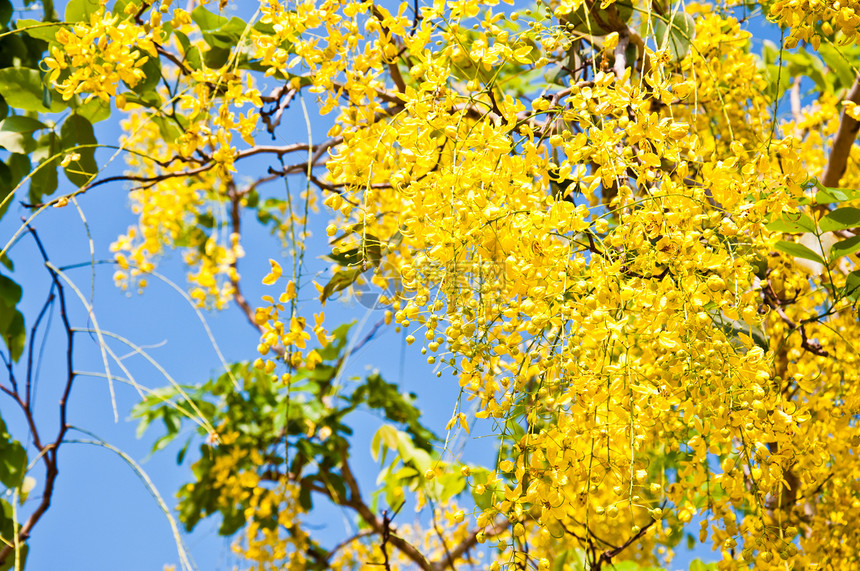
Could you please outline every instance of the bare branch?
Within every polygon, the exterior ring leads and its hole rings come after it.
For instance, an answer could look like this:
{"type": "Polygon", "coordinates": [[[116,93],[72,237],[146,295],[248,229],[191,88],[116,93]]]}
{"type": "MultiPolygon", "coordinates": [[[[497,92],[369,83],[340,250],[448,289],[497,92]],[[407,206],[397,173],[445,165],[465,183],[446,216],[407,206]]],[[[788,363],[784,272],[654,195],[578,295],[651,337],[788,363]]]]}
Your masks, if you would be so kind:
{"type": "MultiPolygon", "coordinates": [[[[821,178],[821,184],[827,187],[837,187],[846,169],[850,152],[860,127],[860,123],[851,117],[843,110],[838,128],[829,157],[821,178]]],[[[847,94],[845,99],[860,105],[860,77],[858,77],[847,94]]]]}
{"type": "MultiPolygon", "coordinates": [[[[13,394],[5,390],[17,403],[24,413],[34,444],[43,460],[46,470],[44,487],[40,503],[20,528],[18,539],[22,542],[28,538],[32,529],[49,509],[58,473],[57,452],[69,427],[67,420],[67,406],[75,375],[73,361],[73,349],[74,333],[69,321],[64,290],[58,274],[48,266],[59,303],[60,315],[67,337],[66,360],[66,377],[65,386],[59,402],[59,426],[55,440],[43,445],[29,403],[29,396],[23,401],[17,391],[13,394]]],[[[33,237],[46,266],[50,260],[35,229],[25,222],[26,226],[33,237]]],[[[15,543],[9,543],[0,548],[0,565],[15,551],[15,543]]],[[[51,303],[51,297],[45,304],[51,303]]],[[[31,360],[28,367],[32,366],[31,360]]],[[[28,380],[30,375],[28,369],[28,380]]]]}

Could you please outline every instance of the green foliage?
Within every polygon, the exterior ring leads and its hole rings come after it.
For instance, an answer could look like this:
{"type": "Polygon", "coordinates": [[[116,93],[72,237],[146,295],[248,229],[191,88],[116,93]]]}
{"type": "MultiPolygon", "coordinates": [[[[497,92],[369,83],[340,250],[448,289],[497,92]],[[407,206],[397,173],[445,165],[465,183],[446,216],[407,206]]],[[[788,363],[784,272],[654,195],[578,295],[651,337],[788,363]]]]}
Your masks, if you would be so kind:
{"type": "MultiPolygon", "coordinates": [[[[13,489],[18,488],[22,485],[28,464],[26,451],[20,443],[12,438],[7,429],[5,422],[0,417],[0,482],[8,489],[13,489]]],[[[3,537],[11,537],[4,534],[3,537]]]]}
{"type": "Polygon", "coordinates": [[[95,160],[95,152],[97,143],[91,123],[81,115],[73,114],[63,123],[61,130],[61,145],[66,152],[74,152],[81,156],[63,168],[67,178],[75,185],[79,187],[84,185],[91,181],[98,171],[98,167],[95,160]]]}
{"type": "Polygon", "coordinates": [[[67,107],[58,96],[44,85],[38,71],[34,69],[20,68],[9,68],[0,69],[0,93],[9,106],[26,111],[50,113],[58,113],[67,107]]]}
{"type": "MultiPolygon", "coordinates": [[[[20,286],[9,278],[0,274],[0,333],[14,361],[18,361],[23,351],[26,333],[23,314],[18,310],[17,305],[21,301],[22,291],[20,286]]],[[[6,482],[0,476],[0,481],[6,482]]]]}
{"type": "Polygon", "coordinates": [[[88,21],[91,15],[95,13],[100,8],[101,4],[98,0],[71,0],[66,4],[65,15],[65,22],[71,22],[88,21]]]}
{"type": "Polygon", "coordinates": [[[655,40],[660,49],[668,49],[673,59],[678,60],[682,59],[689,53],[692,39],[695,35],[695,24],[693,18],[683,10],[682,5],[676,5],[667,18],[655,18],[653,23],[655,34],[655,40]]]}
{"type": "MultiPolygon", "coordinates": [[[[15,537],[15,530],[20,528],[20,522],[16,522],[12,504],[4,499],[0,499],[0,509],[3,509],[0,513],[0,537],[5,539],[15,537]]],[[[16,554],[13,553],[7,560],[0,564],[0,571],[8,571],[16,569],[16,554]]],[[[29,548],[28,544],[21,544],[17,555],[22,567],[26,560],[29,548]]]]}
{"type": "MultiPolygon", "coordinates": [[[[379,412],[383,419],[403,427],[402,431],[389,424],[380,429],[388,438],[386,446],[397,449],[404,463],[412,467],[414,472],[400,471],[398,479],[417,478],[416,467],[428,468],[436,436],[420,423],[420,411],[414,405],[415,395],[399,393],[396,385],[387,382],[377,373],[372,373],[349,390],[340,380],[340,369],[345,358],[350,324],[335,329],[331,342],[317,349],[323,361],[312,369],[298,369],[286,385],[272,381],[272,376],[246,362],[232,364],[228,372],[201,385],[169,388],[154,391],[133,409],[133,417],[140,419],[139,433],[143,433],[152,423],[160,420],[167,432],[155,442],[154,450],[162,449],[183,433],[194,418],[206,417],[226,442],[218,444],[203,425],[198,425],[179,452],[178,461],[183,462],[189,445],[206,437],[207,441],[199,445],[200,456],[192,468],[196,480],[180,490],[180,520],[191,530],[201,519],[215,513],[222,515],[221,534],[230,535],[245,524],[245,504],[225,504],[220,501],[218,477],[213,471],[220,457],[239,451],[258,450],[264,455],[262,466],[250,457],[240,457],[234,470],[256,472],[265,481],[274,482],[288,472],[301,486],[300,502],[307,511],[313,508],[313,490],[331,490],[335,498],[347,498],[346,484],[340,471],[342,462],[351,455],[349,438],[353,432],[347,421],[350,413],[361,409],[379,412]]],[[[386,478],[386,485],[400,480],[386,478]]]]}

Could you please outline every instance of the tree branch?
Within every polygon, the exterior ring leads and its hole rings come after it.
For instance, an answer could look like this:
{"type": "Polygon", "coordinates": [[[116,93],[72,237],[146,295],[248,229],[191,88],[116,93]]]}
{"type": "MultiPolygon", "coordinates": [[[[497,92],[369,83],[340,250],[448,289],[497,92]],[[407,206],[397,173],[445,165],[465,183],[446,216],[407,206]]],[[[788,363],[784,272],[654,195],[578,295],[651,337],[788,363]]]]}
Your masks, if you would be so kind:
{"type": "Polygon", "coordinates": [[[499,535],[505,531],[511,525],[511,521],[507,518],[502,517],[498,519],[488,528],[477,528],[471,531],[468,536],[450,550],[444,559],[433,564],[434,571],[441,571],[446,567],[451,566],[453,569],[453,563],[476,545],[478,534],[483,531],[487,537],[494,537],[499,535]]]}
{"type": "MultiPolygon", "coordinates": [[[[355,509],[358,513],[373,529],[382,535],[385,527],[380,519],[376,517],[361,497],[361,493],[356,480],[347,461],[347,453],[343,451],[342,475],[350,491],[350,498],[333,498],[341,504],[355,509]]],[[[437,571],[415,546],[390,531],[387,540],[425,571],[437,571]]]]}
{"type": "MultiPolygon", "coordinates": [[[[845,172],[850,152],[860,127],[860,123],[851,117],[843,110],[838,128],[829,157],[821,178],[821,184],[827,187],[837,187],[845,172]]],[[[860,104],[860,77],[858,77],[844,99],[860,104]]]]}
{"type": "MultiPolygon", "coordinates": [[[[34,511],[20,528],[18,535],[19,542],[25,541],[33,528],[50,507],[58,472],[57,452],[69,427],[67,420],[67,405],[75,376],[73,361],[73,349],[74,333],[69,321],[64,291],[63,287],[56,272],[48,266],[59,303],[61,319],[67,336],[66,363],[67,370],[65,386],[59,402],[59,427],[55,440],[47,444],[42,444],[29,403],[29,393],[25,402],[16,391],[12,395],[9,390],[5,391],[15,400],[24,413],[34,444],[43,460],[46,470],[44,487],[41,501],[34,511]]],[[[49,260],[46,251],[35,229],[25,222],[26,226],[33,237],[43,260],[47,266],[49,260]]],[[[0,565],[15,551],[15,542],[3,546],[0,550],[0,565]]],[[[29,368],[33,366],[31,360],[28,365],[28,392],[30,373],[29,368]]],[[[53,300],[50,296],[47,305],[53,300]]]]}

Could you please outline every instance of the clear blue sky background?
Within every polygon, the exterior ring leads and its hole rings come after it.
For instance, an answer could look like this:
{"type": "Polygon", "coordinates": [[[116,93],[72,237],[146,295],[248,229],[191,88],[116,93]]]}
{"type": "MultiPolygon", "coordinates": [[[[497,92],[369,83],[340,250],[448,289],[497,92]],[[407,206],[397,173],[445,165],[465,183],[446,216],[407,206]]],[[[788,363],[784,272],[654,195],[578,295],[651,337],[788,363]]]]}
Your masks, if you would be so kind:
{"type": "MultiPolygon", "coordinates": [[[[33,531],[27,570],[150,571],[178,561],[168,521],[137,475],[119,456],[101,446],[64,443],[59,457],[60,471],[52,507],[33,531]]],[[[113,266],[99,265],[93,283],[90,266],[68,271],[85,295],[94,287],[95,312],[101,328],[121,334],[142,346],[180,383],[201,383],[221,369],[219,361],[192,309],[173,289],[153,278],[143,295],[127,294],[113,285],[113,266]]],[[[151,445],[161,433],[157,426],[138,440],[135,423],[128,420],[130,409],[140,398],[130,386],[115,385],[119,422],[115,422],[106,380],[81,376],[76,380],[69,407],[70,423],[96,434],[140,463],[170,506],[175,506],[174,492],[191,478],[189,465],[196,455],[192,452],[182,467],[175,464],[178,443],[150,457],[151,445]]],[[[404,389],[417,393],[428,424],[441,434],[453,408],[459,387],[449,374],[438,379],[414,346],[406,350],[402,335],[385,328],[378,338],[350,360],[347,375],[363,375],[367,368],[379,368],[388,381],[402,381],[404,389]]],[[[136,221],[128,208],[127,187],[121,183],[101,186],[78,199],[93,239],[96,260],[110,259],[109,244],[136,221]]],[[[44,211],[33,223],[57,267],[89,261],[88,233],[73,205],[44,211]]],[[[56,431],[58,400],[63,381],[63,332],[55,317],[37,384],[37,418],[42,431],[49,436],[56,431]]],[[[251,217],[245,218],[243,242],[247,255],[240,263],[246,296],[254,306],[268,290],[259,281],[269,271],[268,258],[287,260],[278,243],[251,217]]],[[[31,239],[24,235],[9,254],[15,265],[14,279],[24,286],[22,306],[29,327],[43,303],[51,282],[31,239]]],[[[257,335],[235,306],[224,312],[205,315],[228,362],[256,358],[257,335]]],[[[231,540],[217,536],[218,520],[213,518],[201,522],[195,532],[184,539],[199,570],[231,569],[237,561],[230,551],[231,540]]],[[[374,487],[377,467],[368,453],[370,438],[380,421],[367,413],[355,414],[354,463],[368,494],[374,487]]],[[[328,303],[327,325],[357,319],[361,325],[353,334],[362,337],[383,313],[369,310],[354,302],[328,303]]],[[[328,508],[317,515],[317,522],[333,541],[345,537],[353,515],[328,508]]],[[[104,371],[95,342],[77,335],[76,362],[78,370],[104,371]]],[[[167,380],[138,356],[125,360],[141,384],[153,388],[168,385],[167,380]]],[[[323,271],[324,264],[312,256],[325,251],[324,220],[316,217],[312,226],[316,234],[308,247],[309,273],[323,271]]],[[[493,446],[477,438],[491,430],[486,423],[477,424],[468,449],[482,461],[491,462],[493,446]]],[[[6,243],[26,211],[15,203],[0,224],[0,241],[6,243]]],[[[17,436],[25,434],[23,420],[8,398],[2,397],[0,411],[17,436]]],[[[293,112],[294,128],[280,129],[280,144],[305,141],[303,120],[293,112]]],[[[164,259],[159,270],[184,285],[179,251],[164,259]]],[[[118,126],[110,120],[95,125],[99,142],[115,143],[119,137],[118,126]]],[[[251,177],[265,172],[268,162],[239,163],[239,173],[251,177]]],[[[86,313],[69,291],[74,326],[87,326],[86,313]]],[[[45,471],[40,463],[31,474],[38,480],[34,494],[41,493],[45,471]]],[[[121,158],[108,166],[103,175],[119,174],[124,166],[121,158]]],[[[672,568],[683,568],[692,556],[680,554],[672,568]]],[[[329,124],[317,121],[312,125],[319,139],[329,124]]],[[[116,342],[109,343],[119,355],[131,352],[116,342]]],[[[284,189],[277,182],[265,192],[275,195],[284,189]]],[[[71,432],[69,438],[90,438],[84,434],[71,432]]],[[[413,515],[404,513],[397,517],[409,520],[413,515]]],[[[39,16],[17,13],[14,18],[39,16]]],[[[61,192],[72,188],[61,182],[61,192]]],[[[712,559],[708,552],[697,556],[712,559]]],[[[57,3],[61,15],[65,4],[57,3]]],[[[109,153],[97,155],[104,161],[109,153]]]]}

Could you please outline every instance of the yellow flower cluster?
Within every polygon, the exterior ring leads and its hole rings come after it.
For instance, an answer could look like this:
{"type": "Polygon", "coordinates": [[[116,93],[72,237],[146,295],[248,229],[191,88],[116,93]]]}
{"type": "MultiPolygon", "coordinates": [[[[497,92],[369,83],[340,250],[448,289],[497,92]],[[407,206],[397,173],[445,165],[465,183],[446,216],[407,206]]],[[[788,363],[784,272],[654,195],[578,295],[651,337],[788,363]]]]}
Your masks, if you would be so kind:
{"type": "MultiPolygon", "coordinates": [[[[191,297],[199,307],[209,304],[219,309],[232,299],[234,288],[232,284],[239,279],[235,269],[236,261],[244,255],[236,233],[226,232],[222,235],[213,231],[206,233],[197,224],[199,216],[225,216],[217,206],[227,192],[214,168],[193,178],[170,175],[185,169],[179,163],[160,172],[166,175],[163,180],[133,189],[129,192],[133,211],[138,217],[138,223],[117,239],[112,246],[119,269],[114,276],[116,282],[124,288],[134,285],[146,286],[145,275],[155,270],[156,261],[168,248],[181,247],[187,248],[184,260],[189,269],[188,279],[191,285],[191,297]]],[[[135,110],[123,124],[128,135],[123,144],[136,150],[127,156],[127,164],[137,172],[158,172],[153,169],[154,160],[168,160],[175,149],[164,143],[158,125],[145,113],[135,110]]]]}
{"type": "MultiPolygon", "coordinates": [[[[498,510],[515,521],[530,518],[512,533],[542,538],[547,558],[592,532],[617,544],[647,528],[648,532],[623,557],[652,559],[655,547],[698,514],[704,517],[699,540],[712,540],[729,560],[742,550],[765,568],[771,560],[803,560],[792,540],[797,518],[773,511],[802,456],[813,452],[797,435],[811,430],[812,407],[788,398],[778,382],[785,377],[751,331],[761,327],[770,335],[788,334],[779,316],[764,317],[755,278],[758,256],[775,238],[763,228],[772,213],[796,207],[807,168],[795,139],[771,140],[769,101],[739,22],[700,7],[692,50],[677,64],[661,53],[647,52],[650,64],[639,81],[600,71],[554,100],[539,98],[528,107],[510,95],[492,98],[478,86],[452,83],[454,66],[462,66],[463,46],[493,45],[504,40],[493,28],[499,20],[490,11],[471,37],[454,22],[441,27],[448,49],[421,51],[431,35],[432,18],[423,19],[403,44],[422,57],[403,93],[403,110],[387,122],[372,119],[365,101],[379,88],[372,75],[354,79],[338,120],[345,138],[327,163],[330,179],[347,191],[328,200],[341,228],[360,226],[389,245],[385,260],[399,270],[406,296],[392,302],[397,324],[424,339],[429,361],[453,373],[479,406],[478,418],[506,419],[520,413],[530,429],[516,445],[517,453],[499,467],[505,475],[504,500],[478,520],[486,524],[498,510]],[[555,181],[566,181],[574,201],[560,200],[549,191],[555,181]],[[660,465],[668,450],[678,450],[677,468],[660,465]]],[[[314,39],[314,55],[302,54],[326,78],[349,45],[361,45],[348,25],[353,2],[316,11],[321,26],[340,30],[339,50],[314,39]]],[[[383,54],[368,69],[381,69],[388,37],[380,28],[365,25],[363,54],[383,54]]],[[[445,5],[450,14],[476,15],[468,1],[445,5]]],[[[811,490],[822,477],[806,471],[802,485],[811,490]]],[[[811,298],[802,307],[820,307],[823,300],[811,298]]],[[[468,54],[479,61],[487,52],[468,54]]]]}
{"type": "MultiPolygon", "coordinates": [[[[691,4],[696,29],[686,55],[650,50],[651,38],[636,46],[636,60],[613,69],[607,51],[593,50],[577,74],[527,99],[503,83],[515,83],[533,57],[562,59],[573,42],[554,21],[518,26],[518,18],[473,0],[435,2],[413,22],[404,3],[396,13],[366,1],[326,0],[285,5],[265,0],[261,22],[275,33],[247,30],[249,41],[222,68],[166,69],[175,83],[162,110],[128,109],[129,166],[148,181],[131,191],[139,223],[115,243],[121,284],[148,274],[165,248],[185,246],[193,299],[219,307],[234,294],[241,248],[224,205],[237,212],[245,196],[234,181],[237,135],[252,146],[257,114],[239,112],[242,106],[262,107],[263,98],[235,58],[253,56],[263,75],[318,94],[321,113],[337,112],[321,187],[334,190],[326,200],[337,252],[361,251],[363,279],[402,290],[384,300],[408,344],[418,342],[429,363],[455,377],[482,420],[521,428],[486,483],[474,485],[478,495],[497,487],[499,500],[476,519],[485,528],[501,514],[511,520],[510,532],[496,536],[502,560],[547,569],[560,553],[593,550],[593,536],[608,548],[637,540],[614,560],[668,561],[673,538],[698,515],[700,542],[712,541],[728,569],[743,560],[762,569],[803,565],[835,555],[856,562],[860,538],[849,525],[860,511],[855,486],[860,468],[852,455],[859,436],[855,418],[860,402],[857,355],[850,342],[860,333],[849,299],[830,304],[857,260],[812,267],[783,252],[791,237],[767,229],[770,221],[799,209],[820,219],[802,185],[810,173],[822,170],[839,120],[840,100],[829,94],[775,130],[767,82],[750,50],[750,35],[737,20],[706,5],[691,4]]],[[[139,30],[101,15],[57,37],[68,51],[49,60],[53,78],[66,98],[77,92],[111,96],[120,80],[133,85],[145,56],[129,47],[139,30]],[[100,25],[115,29],[86,44],[100,25]]],[[[290,526],[297,491],[268,489],[254,473],[234,474],[224,460],[224,496],[252,500],[243,555],[260,566],[301,565],[307,537],[290,526]],[[270,513],[286,517],[270,530],[250,516],[270,513]]],[[[321,360],[308,341],[329,342],[320,312],[312,324],[300,312],[295,275],[277,299],[268,295],[253,319],[263,332],[256,367],[275,376],[278,366],[314,368],[321,360]]],[[[860,38],[854,4],[777,1],[770,13],[792,29],[790,43],[832,34],[834,25],[852,42],[860,38]]],[[[308,218],[285,201],[279,230],[298,256],[308,218]]],[[[379,544],[355,541],[337,557],[343,569],[382,562],[379,544]]],[[[466,534],[462,513],[454,510],[445,538],[466,534]]],[[[284,272],[274,260],[264,284],[276,284],[284,272]]],[[[415,535],[428,552],[440,551],[432,536],[415,535]]],[[[552,3],[555,12],[569,14],[583,3],[552,3]]],[[[860,186],[860,173],[848,172],[842,183],[860,186]]],[[[455,421],[468,430],[468,417],[459,412],[455,421]]],[[[309,208],[315,199],[309,189],[301,198],[309,208]]]]}
{"type": "MultiPolygon", "coordinates": [[[[236,189],[234,161],[239,150],[232,144],[236,133],[246,144],[253,145],[258,115],[249,110],[242,114],[242,108],[262,106],[260,93],[254,86],[250,75],[235,73],[228,64],[219,69],[200,68],[186,73],[175,67],[164,67],[163,74],[176,82],[176,96],[170,105],[174,110],[169,117],[166,108],[152,112],[124,102],[122,106],[130,115],[123,125],[126,134],[122,145],[131,151],[125,160],[137,176],[152,177],[153,181],[131,190],[133,210],[139,217],[139,223],[113,245],[120,268],[115,280],[125,288],[139,276],[154,271],[156,258],[167,248],[184,247],[192,300],[200,306],[208,305],[221,310],[232,298],[239,278],[235,264],[243,255],[238,235],[227,227],[235,223],[227,214],[233,205],[224,206],[228,200],[244,200],[228,194],[236,189]],[[193,176],[182,175],[198,164],[201,156],[211,156],[212,168],[202,169],[193,176]],[[214,221],[208,228],[199,223],[201,217],[214,221]]],[[[178,25],[187,26],[187,14],[177,8],[174,18],[178,25]]],[[[168,91],[162,88],[157,91],[161,97],[170,98],[168,91]]]]}
{"type": "MultiPolygon", "coordinates": [[[[313,370],[322,360],[317,350],[311,350],[306,354],[300,351],[306,349],[306,343],[311,337],[306,319],[295,314],[296,287],[294,281],[289,281],[277,302],[270,296],[262,296],[267,305],[256,310],[254,320],[262,329],[261,341],[257,350],[263,357],[273,350],[284,355],[287,365],[292,369],[303,368],[313,370]],[[288,316],[283,315],[286,310],[286,303],[290,304],[288,316]]],[[[330,342],[330,338],[323,325],[325,314],[321,312],[314,316],[314,324],[310,329],[320,346],[324,346],[330,342]]],[[[272,285],[282,276],[282,269],[276,261],[270,260],[272,270],[263,280],[263,284],[272,285]]],[[[255,367],[273,373],[279,361],[275,358],[260,359],[255,362],[255,367]]],[[[286,382],[290,379],[290,374],[284,374],[281,379],[286,382]]]]}
{"type": "Polygon", "coordinates": [[[92,94],[106,101],[116,94],[120,81],[133,88],[145,75],[141,68],[148,58],[157,56],[151,32],[129,20],[120,21],[120,17],[106,12],[102,7],[90,16],[89,22],[78,22],[69,30],[61,28],[57,31],[56,40],[60,45],[51,49],[51,55],[43,61],[51,71],[48,77],[65,101],[77,94],[92,94]]]}
{"type": "Polygon", "coordinates": [[[860,3],[855,0],[778,0],[770,7],[770,17],[782,26],[791,28],[790,34],[786,41],[786,47],[793,48],[801,41],[809,41],[817,51],[823,39],[830,41],[839,38],[833,34],[840,31],[846,43],[860,42],[860,3]]]}

